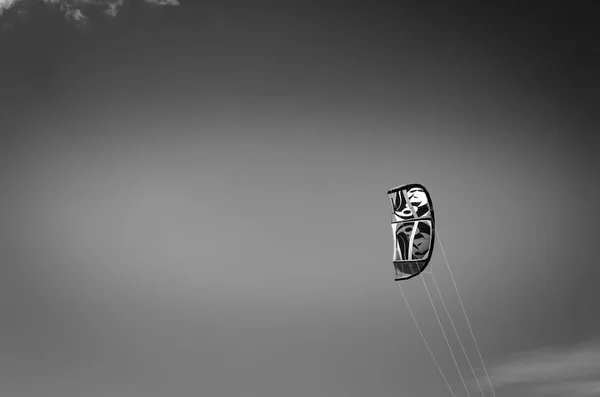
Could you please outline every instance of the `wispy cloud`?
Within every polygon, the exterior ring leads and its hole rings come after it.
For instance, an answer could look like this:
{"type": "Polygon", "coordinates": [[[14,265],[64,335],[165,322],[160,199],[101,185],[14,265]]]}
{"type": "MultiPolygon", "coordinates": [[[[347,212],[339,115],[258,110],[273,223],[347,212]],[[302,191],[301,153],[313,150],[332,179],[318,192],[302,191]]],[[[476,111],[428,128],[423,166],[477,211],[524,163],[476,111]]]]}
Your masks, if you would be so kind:
{"type": "MultiPolygon", "coordinates": [[[[94,8],[99,9],[108,17],[117,17],[119,10],[125,2],[125,0],[39,0],[50,6],[58,6],[63,14],[66,20],[73,21],[79,26],[84,26],[91,20],[86,14],[86,9],[94,8]]],[[[0,0],[0,17],[5,10],[17,5],[22,5],[25,7],[34,2],[23,0],[0,0]]],[[[145,0],[145,3],[156,6],[177,6],[181,4],[178,0],[145,0]]]]}
{"type": "Polygon", "coordinates": [[[596,380],[565,381],[547,385],[540,386],[536,389],[540,394],[554,396],[554,395],[562,397],[564,396],[575,397],[595,397],[600,396],[600,379],[596,380]]]}
{"type": "MultiPolygon", "coordinates": [[[[600,341],[594,341],[571,346],[551,347],[514,355],[508,358],[505,362],[501,363],[490,369],[490,377],[495,387],[518,386],[536,391],[540,395],[555,396],[584,397],[600,396],[600,341]]],[[[485,385],[485,379],[480,382],[485,385]]]]}
{"type": "Polygon", "coordinates": [[[175,6],[180,5],[179,1],[177,0],[146,0],[147,3],[155,5],[166,6],[175,6]]]}

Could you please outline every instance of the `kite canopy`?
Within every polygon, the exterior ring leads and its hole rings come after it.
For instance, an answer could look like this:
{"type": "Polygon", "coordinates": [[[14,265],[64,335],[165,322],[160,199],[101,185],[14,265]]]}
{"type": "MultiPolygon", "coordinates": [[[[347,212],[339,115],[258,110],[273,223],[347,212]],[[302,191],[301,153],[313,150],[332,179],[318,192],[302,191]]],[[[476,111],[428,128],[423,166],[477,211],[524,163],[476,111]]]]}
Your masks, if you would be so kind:
{"type": "Polygon", "coordinates": [[[433,248],[435,228],[434,212],[431,198],[425,187],[419,184],[407,184],[389,190],[388,194],[393,209],[391,225],[395,236],[395,245],[393,261],[396,272],[396,281],[409,279],[418,275],[428,266],[433,248]]]}

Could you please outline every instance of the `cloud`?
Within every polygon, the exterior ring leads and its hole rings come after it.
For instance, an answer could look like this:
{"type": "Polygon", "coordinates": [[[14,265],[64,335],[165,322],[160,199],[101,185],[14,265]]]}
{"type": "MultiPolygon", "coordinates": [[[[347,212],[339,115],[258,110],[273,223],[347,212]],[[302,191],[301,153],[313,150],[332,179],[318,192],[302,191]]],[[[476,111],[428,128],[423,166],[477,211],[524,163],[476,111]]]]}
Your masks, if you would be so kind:
{"type": "MultiPolygon", "coordinates": [[[[66,20],[73,21],[79,26],[85,26],[91,20],[86,14],[86,9],[94,8],[99,9],[108,17],[117,17],[119,10],[123,5],[126,0],[40,0],[44,3],[50,6],[59,6],[66,20]]],[[[18,4],[31,4],[31,1],[19,0],[0,0],[0,17],[4,11],[18,4]]],[[[143,0],[148,4],[156,6],[180,6],[179,0],[143,0]]]]}
{"type": "MultiPolygon", "coordinates": [[[[572,346],[567,346],[547,348],[514,355],[502,363],[495,366],[489,372],[494,387],[517,386],[534,390],[540,395],[551,395],[577,397],[585,397],[600,396],[600,341],[594,341],[572,346]]],[[[481,379],[481,385],[486,384],[486,379],[481,379]]]]}
{"type": "Polygon", "coordinates": [[[179,1],[177,0],[146,0],[147,3],[155,5],[166,6],[176,6],[180,5],[179,1]]]}
{"type": "Polygon", "coordinates": [[[4,11],[5,10],[13,6],[17,1],[18,0],[0,0],[0,15],[1,17],[4,11]]]}
{"type": "Polygon", "coordinates": [[[539,386],[536,391],[543,395],[548,395],[580,397],[595,397],[600,396],[600,379],[596,380],[588,380],[590,381],[583,380],[577,381],[561,382],[554,384],[539,386]]]}
{"type": "Polygon", "coordinates": [[[89,18],[84,15],[83,14],[80,9],[61,5],[61,11],[63,11],[66,20],[70,20],[75,22],[77,26],[82,27],[86,26],[89,22],[89,18]]]}
{"type": "Polygon", "coordinates": [[[120,0],[118,1],[110,2],[107,4],[107,8],[104,12],[107,16],[114,17],[116,17],[118,13],[118,9],[123,5],[124,0],[120,0]]]}

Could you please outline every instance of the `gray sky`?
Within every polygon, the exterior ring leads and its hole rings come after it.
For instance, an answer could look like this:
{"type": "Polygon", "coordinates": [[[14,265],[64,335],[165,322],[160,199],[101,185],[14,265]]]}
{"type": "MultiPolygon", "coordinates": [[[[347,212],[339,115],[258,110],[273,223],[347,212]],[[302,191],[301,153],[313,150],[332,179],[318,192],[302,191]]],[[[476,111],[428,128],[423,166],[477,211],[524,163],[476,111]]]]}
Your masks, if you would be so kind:
{"type": "MultiPolygon", "coordinates": [[[[592,111],[598,92],[593,73],[597,42],[586,16],[571,10],[578,23],[568,24],[562,10],[514,8],[482,9],[404,6],[304,5],[233,2],[115,2],[46,4],[23,0],[6,9],[0,18],[1,155],[0,238],[0,395],[43,397],[276,396],[442,396],[448,393],[415,328],[394,280],[388,189],[404,183],[423,183],[432,194],[440,236],[499,396],[600,396],[600,372],[598,271],[594,236],[598,142],[592,111]]],[[[461,385],[419,278],[404,283],[412,307],[459,396],[461,385]]],[[[468,334],[438,247],[434,249],[432,268],[465,341],[468,334]]]]}

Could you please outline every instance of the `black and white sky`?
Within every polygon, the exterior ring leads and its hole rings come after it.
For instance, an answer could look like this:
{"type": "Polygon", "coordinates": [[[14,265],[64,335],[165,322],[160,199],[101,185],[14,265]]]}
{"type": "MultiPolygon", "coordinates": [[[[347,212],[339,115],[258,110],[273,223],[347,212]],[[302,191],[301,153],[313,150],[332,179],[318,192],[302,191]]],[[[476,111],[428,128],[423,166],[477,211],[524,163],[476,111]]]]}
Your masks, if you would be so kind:
{"type": "MultiPolygon", "coordinates": [[[[407,183],[424,183],[434,200],[438,230],[498,397],[600,397],[600,297],[597,247],[598,158],[599,46],[595,14],[585,7],[517,2],[378,2],[129,0],[0,0],[0,395],[31,397],[160,397],[164,396],[265,397],[445,396],[449,394],[416,329],[394,281],[388,188],[407,183]]],[[[407,298],[458,396],[466,396],[419,278],[405,283],[407,298]]],[[[430,265],[466,342],[470,339],[437,246],[430,265]]],[[[470,395],[481,395],[469,379],[470,395]]]]}

